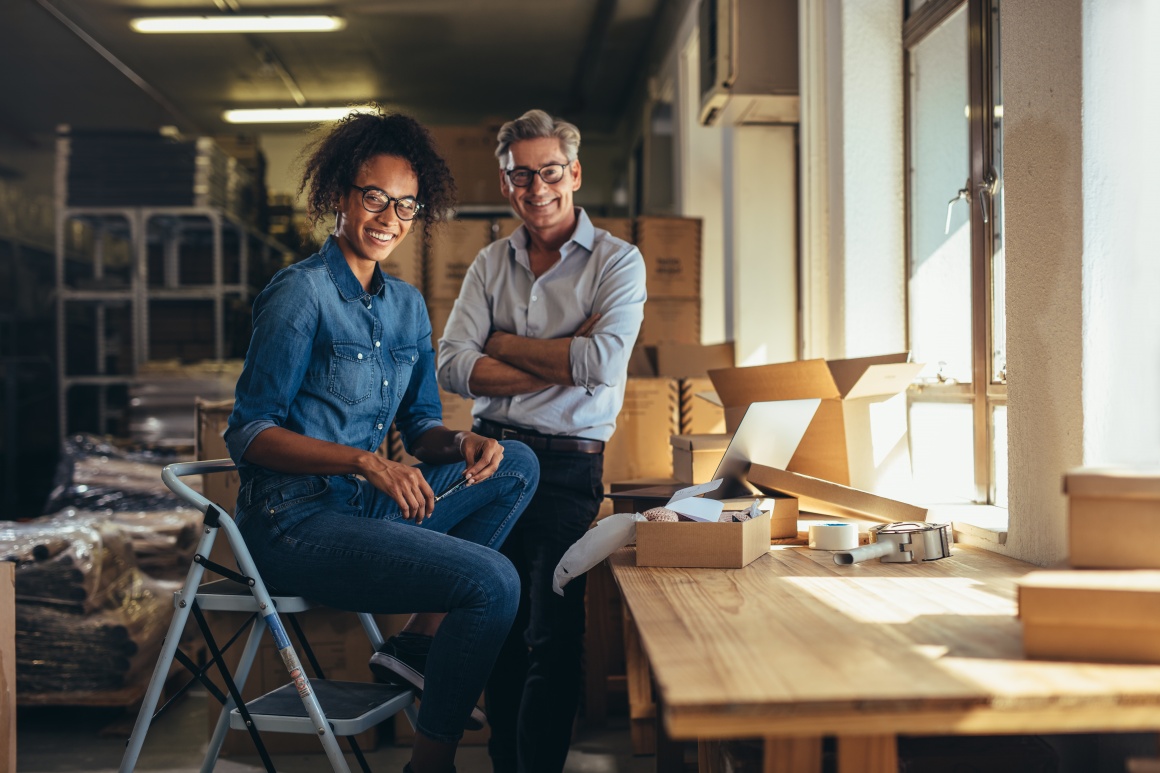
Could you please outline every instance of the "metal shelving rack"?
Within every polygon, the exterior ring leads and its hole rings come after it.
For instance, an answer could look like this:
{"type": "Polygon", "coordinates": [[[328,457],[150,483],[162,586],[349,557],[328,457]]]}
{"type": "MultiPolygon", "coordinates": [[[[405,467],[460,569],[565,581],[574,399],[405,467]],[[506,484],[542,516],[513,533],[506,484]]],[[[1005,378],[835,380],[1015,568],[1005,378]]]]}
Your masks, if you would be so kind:
{"type": "Polygon", "coordinates": [[[142,365],[150,359],[151,303],[167,301],[202,301],[212,304],[214,359],[226,358],[226,304],[230,300],[248,301],[252,292],[248,279],[253,259],[267,266],[275,254],[284,257],[288,249],[231,213],[215,207],[64,207],[63,185],[58,185],[58,203],[55,226],[56,307],[59,427],[62,437],[69,433],[68,409],[70,389],[80,386],[96,387],[98,432],[106,433],[109,423],[109,388],[132,385],[142,365]],[[73,304],[88,304],[93,310],[95,368],[80,374],[70,367],[68,307],[73,304]],[[68,225],[78,220],[89,223],[93,236],[84,283],[70,281],[65,249],[68,225]],[[210,244],[210,281],[201,283],[182,282],[182,251],[195,235],[208,236],[210,244]],[[118,346],[109,329],[109,311],[113,308],[127,309],[128,329],[128,356],[114,368],[108,362],[118,346]],[[110,274],[107,254],[112,240],[127,240],[129,263],[115,276],[110,274]],[[150,281],[151,249],[160,248],[161,258],[160,282],[150,281]],[[234,271],[226,278],[227,256],[234,271]],[[226,248],[229,240],[236,249],[226,248]]]}

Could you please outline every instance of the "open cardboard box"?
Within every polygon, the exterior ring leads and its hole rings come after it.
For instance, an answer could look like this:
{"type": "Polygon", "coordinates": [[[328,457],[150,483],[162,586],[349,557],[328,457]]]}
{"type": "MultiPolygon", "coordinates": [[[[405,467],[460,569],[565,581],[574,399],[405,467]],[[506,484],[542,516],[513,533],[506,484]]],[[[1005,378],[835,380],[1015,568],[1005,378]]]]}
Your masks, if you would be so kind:
{"type": "Polygon", "coordinates": [[[785,497],[772,499],[772,511],[761,511],[760,492],[744,480],[753,459],[764,459],[783,464],[790,458],[816,411],[819,400],[760,402],[749,406],[718,467],[712,482],[679,489],[663,505],[679,514],[681,522],[640,522],[636,528],[637,564],[643,566],[740,568],[767,552],[772,537],[797,536],[796,501],[785,497]],[[722,522],[720,518],[727,501],[746,495],[752,502],[748,520],[722,522]]]}
{"type": "Polygon", "coordinates": [[[886,523],[903,522],[924,522],[928,512],[926,508],[816,478],[761,464],[752,464],[748,472],[747,481],[760,491],[765,492],[786,494],[797,498],[801,510],[824,515],[858,519],[869,519],[886,523]]]}
{"type": "Polygon", "coordinates": [[[822,401],[811,423],[788,464],[773,466],[862,490],[906,494],[911,482],[905,390],[924,366],[909,362],[906,352],[874,357],[829,361],[818,359],[759,366],[709,370],[709,377],[724,408],[727,430],[735,430],[746,407],[753,402],[818,398],[822,401]]]}

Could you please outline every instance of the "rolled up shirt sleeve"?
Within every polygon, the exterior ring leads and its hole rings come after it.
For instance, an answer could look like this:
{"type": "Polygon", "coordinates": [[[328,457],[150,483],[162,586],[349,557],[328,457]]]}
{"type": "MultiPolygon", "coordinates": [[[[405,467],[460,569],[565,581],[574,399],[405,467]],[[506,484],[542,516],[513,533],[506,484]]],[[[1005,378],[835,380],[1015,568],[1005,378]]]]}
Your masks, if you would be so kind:
{"type": "Polygon", "coordinates": [[[244,366],[235,389],[235,403],[224,436],[231,459],[239,466],[253,438],[268,428],[283,426],[307,371],[320,313],[316,298],[300,275],[287,273],[275,279],[254,301],[253,331],[244,366]]]}
{"type": "Polygon", "coordinates": [[[475,398],[469,387],[471,375],[478,360],[486,356],[483,351],[492,327],[491,307],[487,296],[483,274],[485,262],[480,254],[473,262],[466,273],[459,297],[455,302],[445,327],[438,349],[437,376],[439,386],[446,390],[467,398],[475,398]]]}
{"type": "Polygon", "coordinates": [[[633,245],[620,256],[609,263],[601,277],[592,311],[601,315],[590,337],[573,337],[569,351],[571,372],[574,384],[583,388],[591,395],[598,386],[615,386],[625,377],[628,361],[642,324],[646,291],[646,273],[643,259],[638,249],[633,245]]]}

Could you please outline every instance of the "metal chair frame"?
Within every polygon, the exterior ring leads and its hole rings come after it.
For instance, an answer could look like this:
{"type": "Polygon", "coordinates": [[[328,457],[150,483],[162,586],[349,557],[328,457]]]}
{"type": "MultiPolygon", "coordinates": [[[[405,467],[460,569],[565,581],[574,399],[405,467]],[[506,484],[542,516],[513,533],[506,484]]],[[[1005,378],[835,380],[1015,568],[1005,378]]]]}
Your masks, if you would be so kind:
{"type": "MultiPolygon", "coordinates": [[[[198,680],[223,704],[201,771],[209,773],[216,764],[228,728],[247,730],[268,772],[276,771],[260,735],[260,731],[316,734],[335,773],[351,773],[336,736],[346,736],[363,772],[369,773],[369,767],[353,736],[403,710],[413,726],[416,718],[414,692],[397,686],[327,680],[294,615],[316,606],[300,596],[270,596],[233,519],[221,508],[181,481],[180,477],[231,471],[236,468],[230,459],[170,464],[162,470],[162,479],[174,493],[204,513],[202,535],[182,588],[174,594],[175,611],[121,763],[120,773],[133,772],[152,721],[198,680]],[[264,633],[268,631],[287,669],[288,684],[247,703],[240,698],[264,633]],[[222,648],[218,646],[203,615],[203,610],[250,612],[250,617],[222,648]],[[191,615],[197,623],[211,656],[208,663],[200,667],[179,648],[180,638],[191,615]],[[174,659],[194,675],[162,708],[157,707],[174,659]],[[209,560],[217,532],[223,531],[238,567],[237,572],[209,560]],[[237,641],[248,625],[250,631],[234,674],[230,674],[222,655],[237,641]],[[308,677],[278,613],[286,614],[315,676],[308,677]],[[224,694],[206,675],[215,666],[228,689],[224,694]],[[201,584],[206,568],[228,578],[201,584]]],[[[371,613],[357,614],[373,649],[382,645],[384,639],[371,613]]]]}

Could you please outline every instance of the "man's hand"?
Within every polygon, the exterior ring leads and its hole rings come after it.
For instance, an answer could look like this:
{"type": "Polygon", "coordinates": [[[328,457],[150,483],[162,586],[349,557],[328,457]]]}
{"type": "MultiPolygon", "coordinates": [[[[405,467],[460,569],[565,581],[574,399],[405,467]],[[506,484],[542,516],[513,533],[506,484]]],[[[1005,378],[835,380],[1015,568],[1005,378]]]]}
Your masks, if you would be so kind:
{"type": "Polygon", "coordinates": [[[416,523],[420,523],[432,514],[435,505],[433,492],[424,477],[417,468],[376,457],[377,461],[371,469],[363,471],[364,477],[377,488],[387,494],[399,504],[403,517],[407,519],[415,518],[416,523]]]}
{"type": "Polygon", "coordinates": [[[465,475],[471,485],[486,479],[496,472],[503,458],[504,452],[503,446],[495,439],[484,437],[471,432],[462,432],[459,441],[459,446],[466,465],[465,475]]]}
{"type": "Polygon", "coordinates": [[[505,344],[510,342],[519,337],[513,334],[498,330],[492,332],[485,344],[484,349],[484,353],[496,359],[504,360],[503,351],[505,344]]]}

